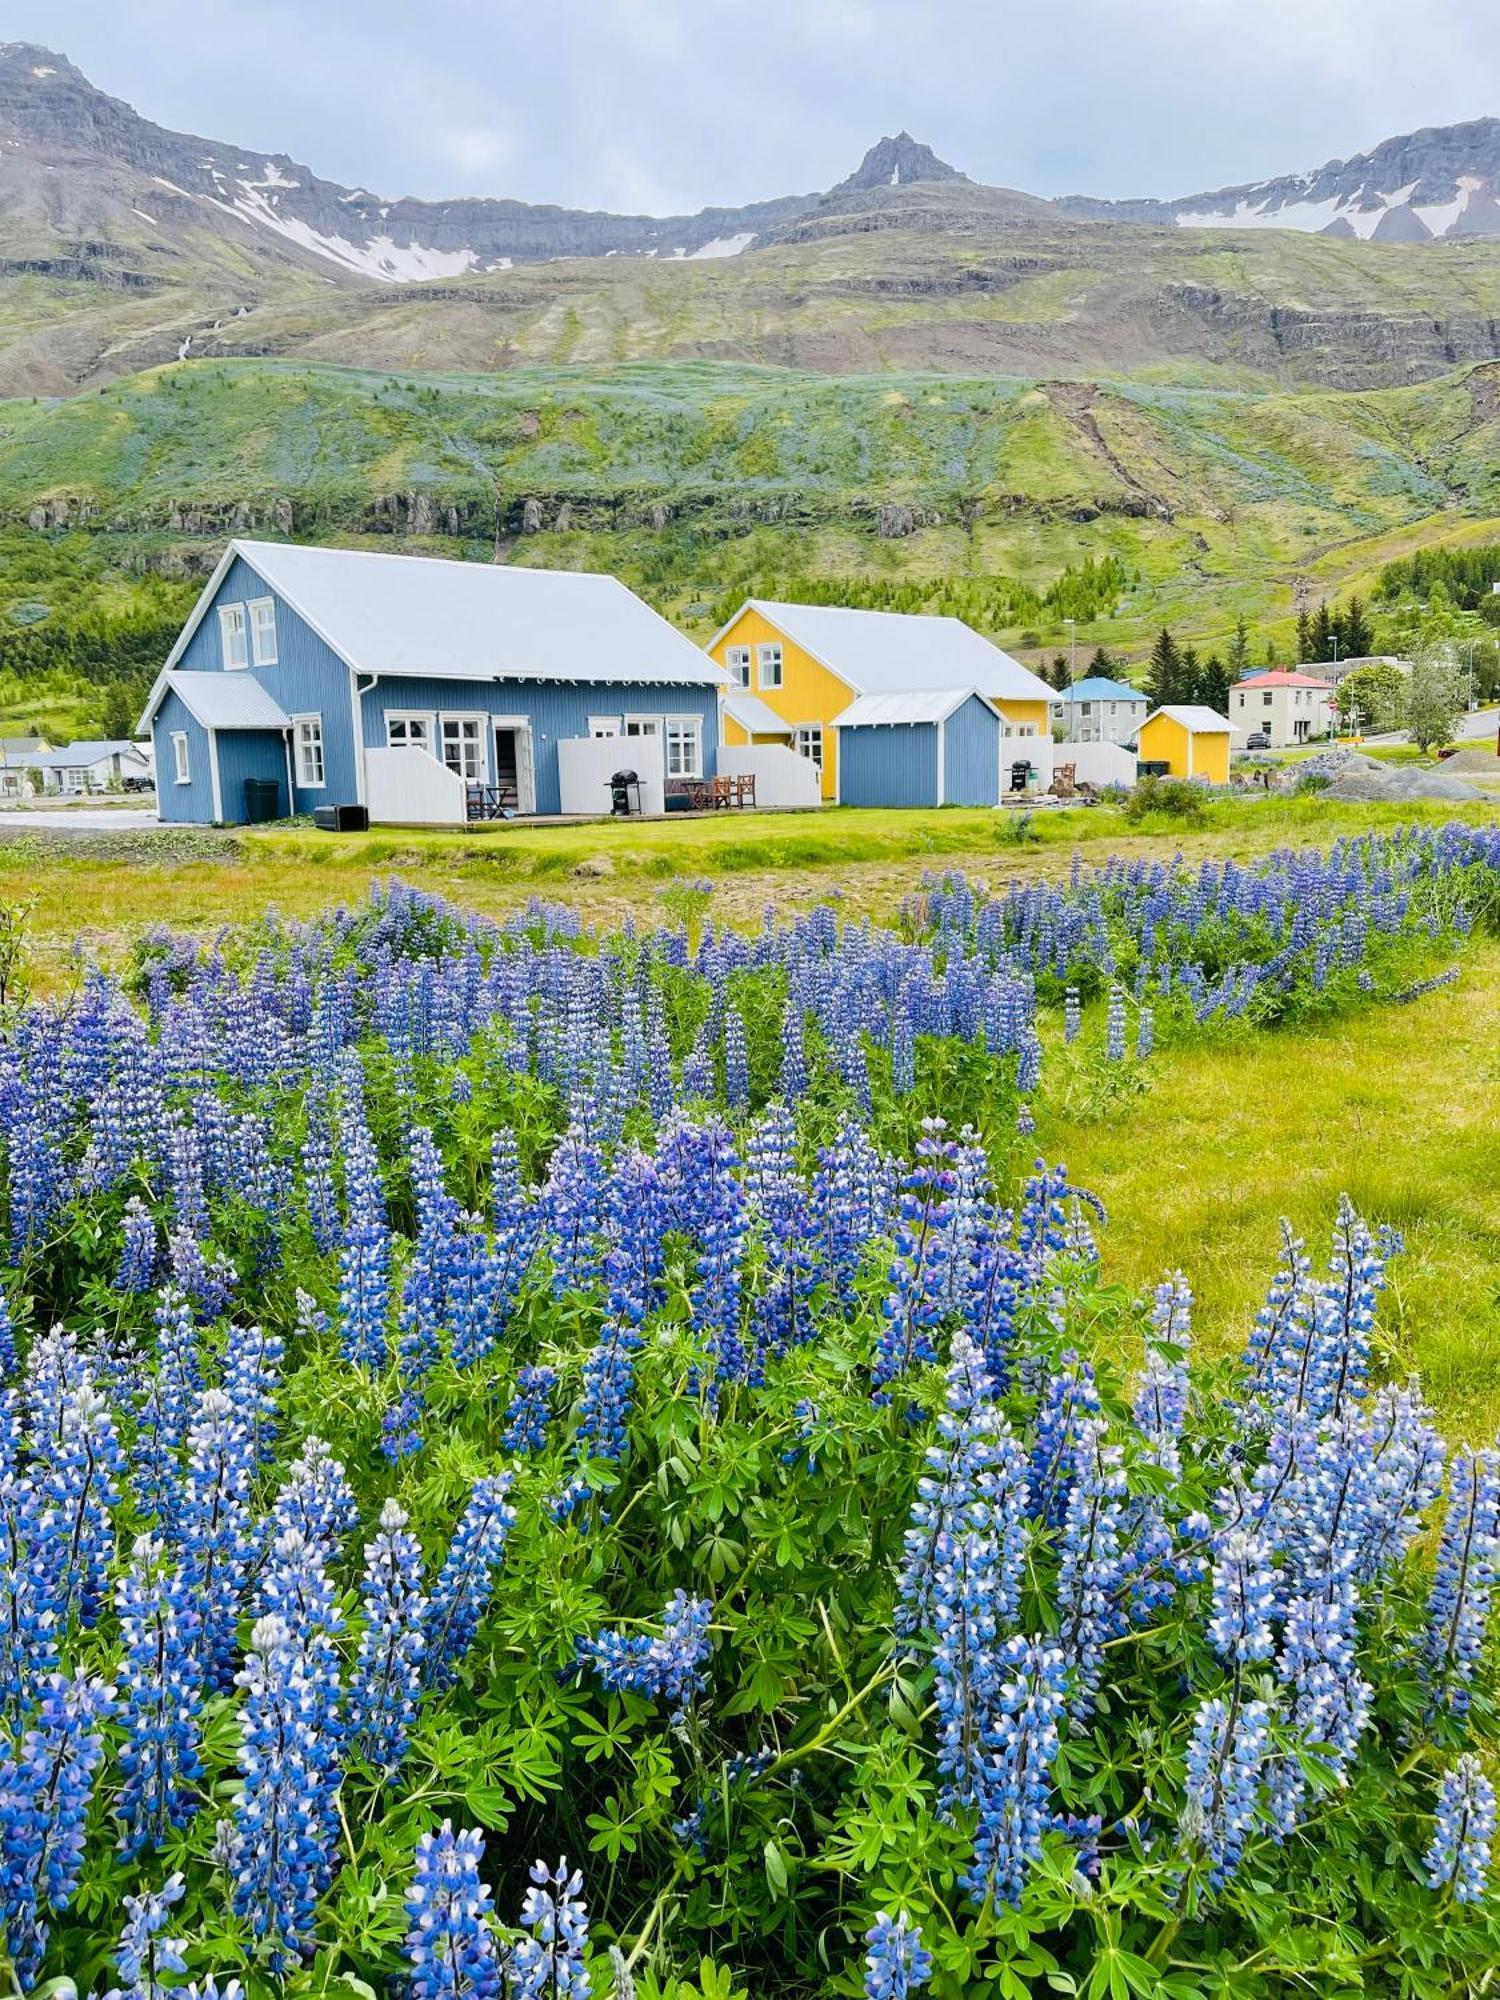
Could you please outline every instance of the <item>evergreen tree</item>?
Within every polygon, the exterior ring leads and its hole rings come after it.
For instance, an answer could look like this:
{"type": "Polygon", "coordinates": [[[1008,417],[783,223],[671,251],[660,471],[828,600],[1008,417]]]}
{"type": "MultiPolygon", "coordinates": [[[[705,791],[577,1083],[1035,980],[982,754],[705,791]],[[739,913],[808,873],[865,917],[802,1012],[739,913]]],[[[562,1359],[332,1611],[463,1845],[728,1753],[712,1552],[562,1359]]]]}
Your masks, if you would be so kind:
{"type": "Polygon", "coordinates": [[[1232,684],[1230,671],[1224,660],[1216,653],[1212,653],[1204,663],[1199,676],[1198,701],[1227,719],[1230,690],[1232,684]]]}
{"type": "Polygon", "coordinates": [[[1181,657],[1181,693],[1173,698],[1183,702],[1196,703],[1201,701],[1201,680],[1202,670],[1199,656],[1195,648],[1190,646],[1183,649],[1181,657]]]}
{"type": "Polygon", "coordinates": [[[1305,610],[1299,613],[1296,624],[1297,654],[1298,659],[1304,661],[1309,660],[1313,657],[1312,650],[1313,639],[1312,632],[1312,620],[1305,610]]]}
{"type": "Polygon", "coordinates": [[[1231,683],[1246,677],[1251,670],[1249,637],[1246,622],[1242,616],[1237,619],[1235,629],[1228,648],[1226,670],[1231,683]]]}
{"type": "Polygon", "coordinates": [[[1154,644],[1148,666],[1144,690],[1153,709],[1184,700],[1182,655],[1170,630],[1163,626],[1154,644]]]}
{"type": "Polygon", "coordinates": [[[1362,599],[1356,594],[1352,594],[1343,610],[1338,623],[1342,657],[1369,657],[1374,648],[1374,633],[1362,599]]]}
{"type": "Polygon", "coordinates": [[[1332,659],[1335,630],[1326,601],[1321,601],[1312,621],[1310,631],[1310,649],[1300,655],[1304,661],[1322,663],[1332,659]]]}

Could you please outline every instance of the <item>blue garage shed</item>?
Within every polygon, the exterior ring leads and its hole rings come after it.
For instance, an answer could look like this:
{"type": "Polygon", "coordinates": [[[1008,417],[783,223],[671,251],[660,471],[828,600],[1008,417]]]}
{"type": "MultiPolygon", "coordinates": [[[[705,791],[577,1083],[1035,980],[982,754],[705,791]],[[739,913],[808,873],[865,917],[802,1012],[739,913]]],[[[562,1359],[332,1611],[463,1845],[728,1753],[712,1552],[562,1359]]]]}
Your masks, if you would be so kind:
{"type": "Polygon", "coordinates": [[[945,805],[996,806],[1000,801],[1001,719],[995,707],[974,689],[949,689],[860,696],[836,718],[840,751],[840,800],[848,806],[929,807],[945,805]]]}

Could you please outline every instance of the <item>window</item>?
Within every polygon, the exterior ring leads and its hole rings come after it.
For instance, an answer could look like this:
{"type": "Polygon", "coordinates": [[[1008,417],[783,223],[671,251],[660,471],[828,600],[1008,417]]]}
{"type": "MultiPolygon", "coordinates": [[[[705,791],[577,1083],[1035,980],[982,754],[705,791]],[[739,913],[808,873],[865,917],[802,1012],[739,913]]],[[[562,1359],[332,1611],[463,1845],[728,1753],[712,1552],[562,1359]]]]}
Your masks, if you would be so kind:
{"type": "Polygon", "coordinates": [[[751,683],[751,648],[744,646],[727,648],[726,657],[726,670],[732,680],[740,687],[748,689],[751,683]]]}
{"type": "Polygon", "coordinates": [[[298,786],[305,789],[322,788],[325,783],[325,767],[322,720],[320,715],[294,717],[295,760],[298,786]]]}
{"type": "Polygon", "coordinates": [[[795,734],[795,747],[798,754],[809,759],[821,770],[823,762],[823,730],[821,725],[804,725],[797,728],[795,734]]]}
{"type": "Polygon", "coordinates": [[[1262,700],[1263,707],[1270,708],[1273,704],[1273,693],[1270,691],[1263,693],[1262,700]]]}
{"type": "Polygon", "coordinates": [[[668,778],[697,778],[701,776],[701,723],[698,717],[667,718],[664,731],[665,773],[668,778]]]}
{"type": "Polygon", "coordinates": [[[444,716],[441,720],[442,762],[467,782],[473,783],[483,781],[485,770],[482,718],[475,716],[444,716]]]}
{"type": "Polygon", "coordinates": [[[431,754],[432,750],[433,718],[427,714],[391,713],[386,716],[387,747],[394,749],[418,749],[431,754]]]}
{"type": "Polygon", "coordinates": [[[189,739],[186,732],[173,732],[171,738],[173,754],[175,782],[181,786],[191,783],[189,752],[189,739]]]}
{"type": "Polygon", "coordinates": [[[1082,716],[1090,716],[1092,713],[1092,703],[1086,701],[1079,704],[1082,716]]]}
{"type": "Polygon", "coordinates": [[[248,662],[246,615],[244,605],[227,605],[219,608],[222,664],[226,669],[247,667],[248,662]]]}
{"type": "Polygon", "coordinates": [[[623,724],[623,734],[627,737],[637,737],[654,736],[660,733],[661,724],[658,717],[624,717],[623,724]]]}
{"type": "Polygon", "coordinates": [[[588,720],[589,736],[595,739],[613,739],[619,737],[621,724],[619,717],[606,717],[590,716],[588,720]]]}
{"type": "Polygon", "coordinates": [[[276,608],[274,599],[270,597],[253,601],[247,607],[250,618],[252,657],[255,666],[268,666],[277,664],[276,608]]]}
{"type": "Polygon", "coordinates": [[[782,646],[778,643],[766,643],[758,646],[759,684],[762,689],[779,689],[783,683],[783,667],[782,646]]]}

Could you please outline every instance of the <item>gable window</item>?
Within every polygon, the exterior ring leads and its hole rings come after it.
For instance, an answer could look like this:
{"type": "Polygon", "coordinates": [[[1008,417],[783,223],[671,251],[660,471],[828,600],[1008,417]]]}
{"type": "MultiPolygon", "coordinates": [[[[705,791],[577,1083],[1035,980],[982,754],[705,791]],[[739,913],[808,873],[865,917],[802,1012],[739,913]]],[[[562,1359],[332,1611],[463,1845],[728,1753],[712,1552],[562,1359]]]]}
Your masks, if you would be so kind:
{"type": "Polygon", "coordinates": [[[482,718],[476,715],[446,715],[441,718],[441,746],[443,763],[468,783],[482,782],[485,770],[482,718]]]}
{"type": "Polygon", "coordinates": [[[173,732],[171,737],[174,765],[175,782],[179,785],[185,785],[191,782],[189,747],[189,739],[186,732],[173,732]]]}
{"type": "Polygon", "coordinates": [[[763,689],[779,689],[783,683],[783,650],[780,643],[765,643],[758,647],[759,686],[763,689]]]}
{"type": "Polygon", "coordinates": [[[823,763],[823,730],[821,725],[804,725],[797,728],[795,734],[795,747],[798,754],[810,760],[821,770],[823,763]]]}
{"type": "Polygon", "coordinates": [[[219,611],[222,666],[227,669],[244,668],[249,665],[246,614],[244,605],[223,605],[219,611]]]}
{"type": "Polygon", "coordinates": [[[433,719],[431,715],[418,713],[389,713],[386,717],[387,747],[393,749],[418,749],[432,755],[433,739],[433,719]]]}
{"type": "Polygon", "coordinates": [[[751,649],[745,646],[727,648],[726,657],[726,670],[730,677],[739,687],[749,689],[751,682],[751,649]]]}
{"type": "Polygon", "coordinates": [[[273,598],[268,597],[252,601],[247,607],[250,619],[252,663],[256,666],[268,666],[277,664],[276,606],[273,598]]]}
{"type": "Polygon", "coordinates": [[[701,776],[701,747],[702,741],[701,720],[696,717],[666,718],[664,730],[665,773],[668,778],[697,778],[701,776]]]}
{"type": "Polygon", "coordinates": [[[323,788],[325,784],[325,767],[322,719],[320,715],[305,715],[294,718],[294,736],[297,779],[299,787],[307,789],[323,788]]]}

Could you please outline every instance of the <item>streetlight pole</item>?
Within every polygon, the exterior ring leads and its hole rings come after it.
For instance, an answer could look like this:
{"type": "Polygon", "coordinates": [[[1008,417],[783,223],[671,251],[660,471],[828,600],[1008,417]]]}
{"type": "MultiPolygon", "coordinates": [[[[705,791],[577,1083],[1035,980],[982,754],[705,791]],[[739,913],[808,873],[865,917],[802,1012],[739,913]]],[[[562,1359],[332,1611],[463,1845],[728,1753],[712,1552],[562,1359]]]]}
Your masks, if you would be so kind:
{"type": "Polygon", "coordinates": [[[1076,683],[1076,617],[1067,617],[1063,621],[1069,630],[1069,683],[1070,687],[1076,683]]]}

